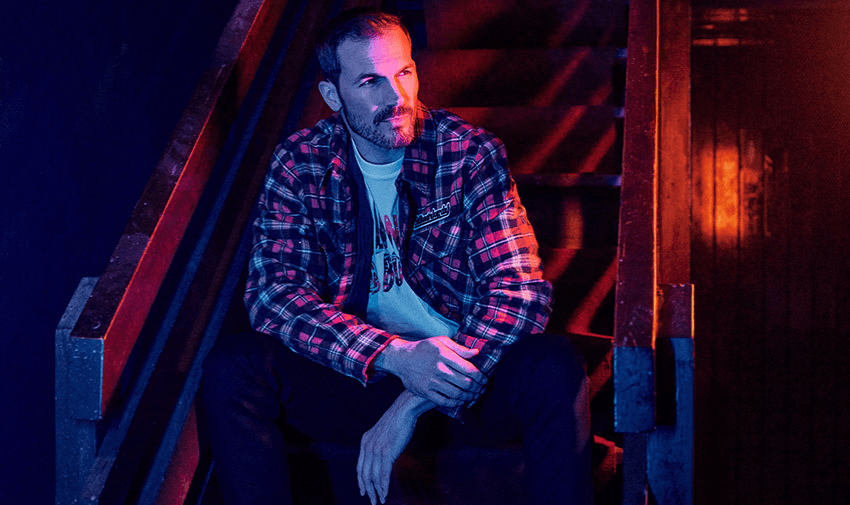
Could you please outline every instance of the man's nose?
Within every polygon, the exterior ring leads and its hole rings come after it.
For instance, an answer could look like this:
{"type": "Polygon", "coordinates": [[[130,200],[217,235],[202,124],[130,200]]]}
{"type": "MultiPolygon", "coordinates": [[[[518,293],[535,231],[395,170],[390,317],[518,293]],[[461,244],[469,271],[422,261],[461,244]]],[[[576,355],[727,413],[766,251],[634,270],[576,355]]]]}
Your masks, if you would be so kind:
{"type": "Polygon", "coordinates": [[[392,79],[388,79],[389,86],[386,86],[384,98],[387,104],[391,104],[397,106],[403,105],[406,100],[406,94],[400,82],[397,78],[392,79]]]}

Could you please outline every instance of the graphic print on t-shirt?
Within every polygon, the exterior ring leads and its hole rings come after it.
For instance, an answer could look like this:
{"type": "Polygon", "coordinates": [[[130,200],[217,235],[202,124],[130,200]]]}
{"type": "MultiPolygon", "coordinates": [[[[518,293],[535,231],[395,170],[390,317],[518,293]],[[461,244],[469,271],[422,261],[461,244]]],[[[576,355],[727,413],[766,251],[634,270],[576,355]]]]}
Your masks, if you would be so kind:
{"type": "Polygon", "coordinates": [[[374,240],[375,247],[372,265],[372,280],[370,284],[370,295],[381,291],[385,293],[389,292],[395,287],[401,286],[404,280],[399,252],[401,247],[398,229],[398,217],[396,213],[390,215],[381,213],[377,205],[373,204],[373,214],[375,235],[374,240]],[[382,264],[383,268],[379,269],[375,261],[380,261],[381,256],[383,259],[382,264]],[[383,271],[382,279],[379,278],[379,271],[383,271]]]}

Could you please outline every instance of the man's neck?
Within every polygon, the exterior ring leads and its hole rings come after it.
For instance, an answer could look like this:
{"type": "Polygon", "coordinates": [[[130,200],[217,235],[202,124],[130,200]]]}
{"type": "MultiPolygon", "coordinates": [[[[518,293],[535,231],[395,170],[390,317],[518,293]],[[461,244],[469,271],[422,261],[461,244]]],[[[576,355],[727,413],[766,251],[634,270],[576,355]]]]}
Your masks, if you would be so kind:
{"type": "Polygon", "coordinates": [[[391,163],[398,160],[404,156],[405,151],[405,147],[390,149],[382,148],[367,140],[353,131],[346,123],[346,127],[356,146],[361,156],[370,163],[375,164],[384,164],[391,163]]]}

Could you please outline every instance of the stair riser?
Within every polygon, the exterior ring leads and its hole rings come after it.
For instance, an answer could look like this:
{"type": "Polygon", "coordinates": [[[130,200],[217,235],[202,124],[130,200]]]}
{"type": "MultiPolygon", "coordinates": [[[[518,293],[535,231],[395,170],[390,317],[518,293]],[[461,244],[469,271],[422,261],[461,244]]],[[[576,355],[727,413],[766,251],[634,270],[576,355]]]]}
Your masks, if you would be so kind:
{"type": "Polygon", "coordinates": [[[561,48],[551,49],[414,51],[420,83],[420,99],[429,106],[448,107],[458,106],[473,107],[515,106],[558,107],[577,105],[616,105],[617,99],[613,82],[618,53],[615,48],[561,48]]]}
{"type": "Polygon", "coordinates": [[[471,123],[482,127],[496,134],[506,145],[513,174],[597,173],[602,174],[620,174],[622,119],[617,117],[617,108],[601,106],[588,107],[577,106],[569,108],[510,107],[486,108],[452,108],[453,111],[471,123]]]}
{"type": "Polygon", "coordinates": [[[477,0],[473,2],[462,0],[428,0],[424,2],[428,45],[432,48],[464,48],[553,47],[569,45],[610,45],[625,46],[626,0],[578,0],[566,2],[562,0],[538,0],[530,3],[517,0],[477,0]],[[458,19],[463,19],[464,23],[458,23],[458,19]]]}

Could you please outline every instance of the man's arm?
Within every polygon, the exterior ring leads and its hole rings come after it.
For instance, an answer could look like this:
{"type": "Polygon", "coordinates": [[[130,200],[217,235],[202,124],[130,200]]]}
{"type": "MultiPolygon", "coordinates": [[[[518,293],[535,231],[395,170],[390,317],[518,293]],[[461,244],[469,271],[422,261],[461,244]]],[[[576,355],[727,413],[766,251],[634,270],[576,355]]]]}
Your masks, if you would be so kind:
{"type": "Polygon", "coordinates": [[[487,382],[487,377],[468,361],[480,351],[462,346],[446,336],[439,336],[417,341],[409,341],[399,338],[392,340],[386,348],[380,353],[375,361],[375,368],[380,371],[391,373],[401,379],[408,391],[441,407],[458,407],[477,398],[483,392],[487,382]]]}
{"type": "Polygon", "coordinates": [[[468,402],[476,400],[483,392],[488,379],[467,360],[478,354],[477,350],[463,347],[446,336],[440,336],[417,341],[409,341],[399,338],[394,339],[378,356],[374,363],[375,369],[398,376],[407,388],[373,427],[362,436],[357,471],[361,495],[367,494],[374,505],[378,499],[383,503],[387,495],[392,466],[410,440],[418,417],[423,413],[437,406],[448,408],[458,408],[468,402]]]}
{"type": "Polygon", "coordinates": [[[393,465],[411,439],[417,420],[420,415],[434,407],[433,403],[408,391],[404,391],[371,429],[363,435],[356,469],[361,496],[368,495],[373,505],[379,500],[382,504],[386,499],[393,465]]]}
{"type": "Polygon", "coordinates": [[[504,145],[495,137],[484,137],[484,141],[478,146],[474,165],[469,173],[469,181],[464,187],[465,217],[473,233],[464,250],[469,274],[477,285],[479,295],[464,318],[458,334],[453,338],[464,346],[481,350],[470,362],[488,376],[508,346],[527,335],[543,331],[551,311],[552,285],[543,279],[537,241],[508,169],[504,145]]]}

